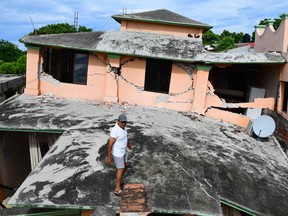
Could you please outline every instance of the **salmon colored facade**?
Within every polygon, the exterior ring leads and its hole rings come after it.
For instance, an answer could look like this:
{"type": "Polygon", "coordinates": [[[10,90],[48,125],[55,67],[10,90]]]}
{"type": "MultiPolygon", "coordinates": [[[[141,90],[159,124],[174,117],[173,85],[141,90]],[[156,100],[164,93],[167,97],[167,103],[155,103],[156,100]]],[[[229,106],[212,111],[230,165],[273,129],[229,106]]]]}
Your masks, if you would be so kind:
{"type": "MultiPolygon", "coordinates": [[[[169,83],[168,92],[150,91],[145,89],[145,81],[147,74],[146,70],[148,58],[101,53],[89,52],[87,74],[87,81],[85,85],[61,82],[50,75],[44,69],[40,67],[44,61],[43,48],[28,46],[27,55],[27,69],[25,94],[34,95],[41,95],[50,93],[58,97],[94,100],[124,104],[142,105],[146,106],[171,109],[179,111],[192,112],[239,125],[243,127],[247,127],[251,118],[245,115],[229,111],[230,108],[239,108],[243,109],[250,108],[261,108],[274,109],[275,99],[276,85],[266,90],[266,94],[272,91],[271,96],[244,103],[226,102],[216,94],[212,83],[209,77],[211,74],[211,67],[224,68],[232,66],[219,63],[220,64],[186,63],[173,61],[169,83]]],[[[166,34],[186,37],[190,34],[201,38],[205,29],[198,27],[175,25],[166,25],[162,23],[152,23],[127,20],[121,21],[121,31],[139,31],[160,34],[166,34]]],[[[285,17],[279,29],[283,33],[277,33],[279,38],[275,43],[275,47],[282,48],[281,51],[287,46],[288,37],[284,35],[284,30],[288,24],[285,17]],[[286,41],[286,45],[276,45],[280,39],[286,41]]],[[[288,82],[288,66],[282,66],[281,76],[280,97],[284,97],[284,82],[288,82]]],[[[256,43],[255,47],[256,51],[265,51],[265,46],[266,42],[261,42],[262,38],[256,34],[256,43]]],[[[267,29],[262,34],[270,40],[276,32],[270,32],[266,33],[267,29]]],[[[283,107],[283,102],[279,101],[278,107],[283,107]]],[[[283,116],[287,115],[287,110],[283,114],[283,116]]],[[[272,28],[270,25],[265,28],[272,28]]]]}
{"type": "Polygon", "coordinates": [[[141,31],[149,32],[153,33],[162,34],[177,35],[186,37],[188,33],[192,35],[196,34],[202,37],[203,31],[203,29],[199,28],[193,28],[185,26],[176,26],[166,25],[158,23],[147,23],[143,22],[127,21],[126,20],[121,22],[121,30],[138,31],[141,29],[141,31]]]}
{"type": "MultiPolygon", "coordinates": [[[[266,25],[261,25],[255,26],[256,31],[255,32],[255,51],[258,52],[274,51],[283,53],[283,57],[284,55],[287,63],[288,58],[287,56],[288,48],[288,13],[285,13],[280,16],[281,22],[276,31],[273,26],[274,20],[269,20],[266,25]]],[[[279,82],[280,80],[279,87],[279,97],[277,103],[277,112],[281,115],[288,121],[288,110],[287,106],[288,100],[288,66],[286,62],[280,69],[279,82]]]]}

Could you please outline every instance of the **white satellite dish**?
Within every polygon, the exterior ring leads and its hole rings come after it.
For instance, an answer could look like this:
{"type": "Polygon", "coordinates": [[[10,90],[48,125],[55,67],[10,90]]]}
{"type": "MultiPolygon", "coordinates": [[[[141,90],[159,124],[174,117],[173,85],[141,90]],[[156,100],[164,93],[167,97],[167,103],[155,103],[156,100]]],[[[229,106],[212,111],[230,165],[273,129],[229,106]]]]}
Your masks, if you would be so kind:
{"type": "Polygon", "coordinates": [[[275,122],[272,117],[266,115],[262,115],[260,116],[254,120],[253,125],[252,125],[254,133],[259,137],[264,138],[269,136],[274,132],[275,128],[275,122]]]}

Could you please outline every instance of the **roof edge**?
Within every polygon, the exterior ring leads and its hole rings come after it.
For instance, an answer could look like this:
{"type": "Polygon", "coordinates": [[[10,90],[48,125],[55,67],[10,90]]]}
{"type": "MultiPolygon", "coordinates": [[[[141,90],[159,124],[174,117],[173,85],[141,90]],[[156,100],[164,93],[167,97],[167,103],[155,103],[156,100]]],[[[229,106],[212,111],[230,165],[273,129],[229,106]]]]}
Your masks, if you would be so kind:
{"type": "Polygon", "coordinates": [[[183,23],[181,22],[163,21],[147,19],[132,18],[120,17],[120,15],[114,15],[111,17],[119,23],[121,23],[122,20],[128,20],[142,22],[154,23],[170,25],[186,26],[195,27],[199,27],[207,29],[210,29],[214,27],[203,23],[203,25],[197,24],[183,23]]]}
{"type": "Polygon", "coordinates": [[[242,206],[226,199],[220,196],[220,202],[228,206],[232,207],[248,214],[252,216],[257,216],[261,215],[261,214],[248,208],[242,206]]]}
{"type": "Polygon", "coordinates": [[[185,62],[192,63],[197,62],[193,59],[184,59],[170,58],[158,57],[154,57],[143,55],[139,55],[121,52],[110,52],[101,50],[89,49],[73,47],[60,45],[50,45],[42,43],[26,43],[22,41],[19,42],[26,44],[25,45],[43,46],[46,46],[58,48],[63,48],[76,50],[85,51],[93,53],[97,52],[101,53],[105,53],[115,55],[124,55],[133,57],[146,58],[150,58],[166,60],[170,60],[178,62],[185,62]]]}
{"type": "Polygon", "coordinates": [[[50,133],[61,134],[66,131],[65,130],[57,129],[35,129],[25,128],[21,129],[17,128],[0,128],[0,131],[9,132],[33,132],[50,133]]]}

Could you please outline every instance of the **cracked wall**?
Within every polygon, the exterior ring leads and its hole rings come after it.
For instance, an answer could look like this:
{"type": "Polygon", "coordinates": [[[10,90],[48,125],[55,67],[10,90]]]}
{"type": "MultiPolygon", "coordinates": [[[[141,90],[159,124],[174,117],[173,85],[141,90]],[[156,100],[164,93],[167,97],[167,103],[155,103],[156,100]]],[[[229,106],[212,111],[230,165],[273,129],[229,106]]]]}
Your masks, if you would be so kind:
{"type": "MultiPolygon", "coordinates": [[[[145,91],[146,59],[126,56],[108,55],[95,53],[89,55],[89,62],[87,76],[87,85],[78,85],[60,82],[49,75],[44,73],[41,74],[39,88],[40,94],[52,94],[58,97],[84,99],[125,104],[125,103],[177,110],[180,111],[193,111],[199,114],[233,123],[246,127],[249,122],[249,118],[241,114],[233,113],[233,109],[242,108],[264,108],[273,109],[274,105],[274,97],[258,99],[252,102],[248,102],[232,103],[221,98],[215,93],[215,88],[210,82],[207,83],[207,75],[200,78],[201,70],[196,71],[196,66],[192,64],[178,63],[173,63],[172,68],[170,85],[168,94],[155,92],[145,91]],[[204,96],[199,97],[196,104],[195,99],[199,93],[204,96]],[[197,76],[200,81],[197,86],[197,76]],[[203,87],[204,82],[207,86],[203,87]]],[[[275,68],[267,69],[265,75],[270,74],[275,68]]],[[[273,95],[276,91],[268,89],[269,95],[273,95]]],[[[261,78],[259,83],[264,82],[261,78]]],[[[36,73],[34,69],[33,73],[36,73]]]]}
{"type": "Polygon", "coordinates": [[[206,116],[232,123],[245,127],[247,127],[249,123],[250,119],[250,118],[244,115],[236,113],[233,113],[232,110],[238,108],[267,108],[273,110],[275,102],[274,98],[255,98],[253,102],[233,103],[228,103],[223,99],[219,98],[214,92],[215,91],[213,87],[209,81],[208,84],[208,89],[206,97],[205,106],[205,116],[206,116]],[[223,110],[221,109],[226,109],[228,108],[232,111],[223,110]]]}
{"type": "MultiPolygon", "coordinates": [[[[54,78],[50,75],[45,73],[45,72],[41,74],[40,79],[40,94],[52,94],[58,97],[71,98],[79,99],[96,100],[102,100],[105,93],[107,69],[107,65],[106,65],[104,60],[105,56],[101,54],[97,57],[91,53],[89,56],[89,60],[87,76],[87,85],[81,85],[66,83],[61,82],[54,78]]],[[[27,73],[31,73],[31,71],[27,71],[27,73]]]]}
{"type": "Polygon", "coordinates": [[[39,88],[40,94],[52,94],[58,97],[84,99],[105,101],[103,102],[125,103],[172,109],[180,111],[189,111],[192,105],[194,90],[193,85],[195,66],[191,64],[179,63],[173,63],[171,77],[169,92],[168,94],[144,91],[146,67],[146,61],[144,58],[130,57],[124,57],[113,55],[97,54],[89,54],[89,62],[87,76],[87,85],[78,85],[67,83],[62,83],[45,72],[40,75],[40,84],[39,88]]]}
{"type": "MultiPolygon", "coordinates": [[[[171,77],[169,92],[168,94],[159,93],[146,91],[144,89],[145,81],[145,77],[146,59],[141,59],[136,58],[128,62],[124,65],[122,65],[121,72],[121,77],[119,77],[119,101],[123,103],[136,104],[156,107],[161,108],[165,108],[177,110],[182,111],[188,111],[191,109],[193,97],[193,71],[195,70],[195,66],[191,64],[187,64],[173,63],[171,77]]],[[[124,61],[129,58],[123,58],[122,62],[124,61]]]]}

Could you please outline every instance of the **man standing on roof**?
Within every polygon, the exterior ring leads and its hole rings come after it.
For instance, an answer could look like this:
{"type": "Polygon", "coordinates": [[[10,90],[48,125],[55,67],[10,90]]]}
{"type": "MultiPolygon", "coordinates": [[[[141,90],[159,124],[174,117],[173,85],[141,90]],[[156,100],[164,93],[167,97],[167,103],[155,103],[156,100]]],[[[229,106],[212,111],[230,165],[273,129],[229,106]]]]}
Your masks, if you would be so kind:
{"type": "Polygon", "coordinates": [[[122,181],[122,177],[128,165],[127,160],[127,156],[126,152],[127,146],[130,150],[132,148],[131,144],[129,142],[127,135],[127,131],[125,127],[127,123],[127,116],[124,114],[120,114],[117,120],[115,125],[112,129],[110,133],[110,137],[108,143],[108,152],[107,159],[106,161],[107,165],[111,165],[112,162],[111,157],[112,154],[113,158],[113,159],[117,169],[116,178],[116,187],[114,192],[117,196],[121,195],[122,191],[120,186],[122,181]]]}

